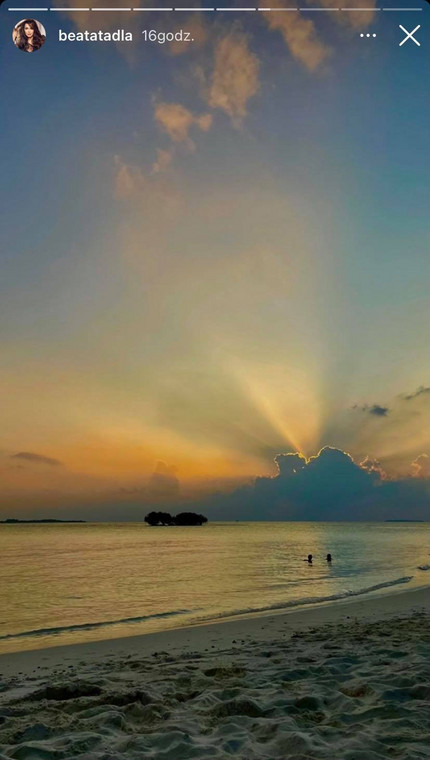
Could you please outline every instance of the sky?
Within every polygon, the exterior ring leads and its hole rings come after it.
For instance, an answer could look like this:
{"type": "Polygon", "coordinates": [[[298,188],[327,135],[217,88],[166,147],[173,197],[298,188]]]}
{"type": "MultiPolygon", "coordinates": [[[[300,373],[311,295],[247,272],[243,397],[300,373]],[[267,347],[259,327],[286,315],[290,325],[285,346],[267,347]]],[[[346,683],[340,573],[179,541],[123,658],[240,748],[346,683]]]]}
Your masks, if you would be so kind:
{"type": "MultiPolygon", "coordinates": [[[[10,33],[23,14],[8,12],[4,2],[1,8],[1,97],[0,318],[2,342],[0,461],[0,518],[57,516],[87,519],[141,519],[148,507],[206,506],[211,517],[341,519],[349,503],[355,504],[351,518],[407,517],[428,515],[430,476],[428,308],[429,268],[430,108],[428,94],[429,51],[423,28],[416,33],[420,47],[409,41],[400,47],[402,23],[408,30],[427,22],[430,8],[418,12],[170,13],[38,13],[48,35],[44,47],[30,56],[14,48],[10,33]],[[133,43],[58,43],[58,29],[68,32],[124,29],[133,33],[133,43]],[[189,30],[194,42],[157,44],[141,40],[144,28],[165,31],[189,30]],[[279,455],[290,455],[303,466],[279,469],[279,455]]],[[[308,7],[330,8],[330,0],[312,0],[308,7]]]]}

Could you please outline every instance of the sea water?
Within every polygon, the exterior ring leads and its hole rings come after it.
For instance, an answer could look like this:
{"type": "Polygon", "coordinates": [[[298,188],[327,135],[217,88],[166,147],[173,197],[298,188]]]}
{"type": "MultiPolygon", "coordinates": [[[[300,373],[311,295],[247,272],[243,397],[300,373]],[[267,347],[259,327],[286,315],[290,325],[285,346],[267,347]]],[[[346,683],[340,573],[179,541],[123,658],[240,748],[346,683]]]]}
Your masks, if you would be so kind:
{"type": "Polygon", "coordinates": [[[355,595],[376,595],[430,584],[430,523],[388,523],[246,522],[212,523],[199,527],[148,527],[145,523],[102,524],[34,524],[0,525],[0,652],[14,651],[141,634],[246,614],[326,603],[355,595]],[[305,560],[310,552],[315,556],[311,566],[305,560]],[[326,553],[332,553],[332,564],[326,562],[326,553]]]}

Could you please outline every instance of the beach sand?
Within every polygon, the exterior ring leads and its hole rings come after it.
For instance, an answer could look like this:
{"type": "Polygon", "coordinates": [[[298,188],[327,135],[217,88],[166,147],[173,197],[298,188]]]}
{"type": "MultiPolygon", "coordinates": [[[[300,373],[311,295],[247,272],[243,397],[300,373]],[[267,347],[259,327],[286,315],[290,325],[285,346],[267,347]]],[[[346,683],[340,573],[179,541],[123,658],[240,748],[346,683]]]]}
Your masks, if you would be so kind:
{"type": "Polygon", "coordinates": [[[339,760],[430,759],[430,589],[421,589],[280,613],[121,639],[3,655],[0,659],[0,759],[43,760],[70,758],[86,760],[221,758],[301,760],[327,758],[339,760]]]}

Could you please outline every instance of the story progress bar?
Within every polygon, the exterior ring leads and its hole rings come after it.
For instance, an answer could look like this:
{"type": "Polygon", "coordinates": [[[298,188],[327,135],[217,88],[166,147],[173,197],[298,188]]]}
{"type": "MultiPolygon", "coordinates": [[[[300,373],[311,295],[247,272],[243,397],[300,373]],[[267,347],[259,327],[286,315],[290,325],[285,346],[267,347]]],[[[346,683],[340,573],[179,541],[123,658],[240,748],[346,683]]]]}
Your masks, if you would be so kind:
{"type": "Polygon", "coordinates": [[[98,7],[78,7],[74,8],[66,7],[54,7],[50,8],[44,7],[25,8],[19,7],[9,7],[7,11],[18,12],[87,12],[93,11],[96,12],[230,12],[235,13],[261,11],[262,12],[304,12],[308,13],[319,12],[362,12],[369,11],[373,12],[377,11],[388,12],[418,12],[423,10],[423,8],[403,8],[395,7],[365,8],[340,8],[278,7],[210,7],[172,7],[168,8],[162,7],[135,7],[126,8],[122,7],[118,8],[108,7],[104,8],[98,7]]]}

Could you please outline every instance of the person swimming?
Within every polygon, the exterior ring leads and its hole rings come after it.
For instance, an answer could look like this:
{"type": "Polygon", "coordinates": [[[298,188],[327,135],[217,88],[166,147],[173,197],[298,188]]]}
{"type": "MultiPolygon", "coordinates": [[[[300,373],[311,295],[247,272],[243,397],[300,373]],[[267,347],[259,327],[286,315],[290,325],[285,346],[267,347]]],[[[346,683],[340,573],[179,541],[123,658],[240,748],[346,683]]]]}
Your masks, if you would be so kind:
{"type": "Polygon", "coordinates": [[[329,552],[326,557],[326,561],[329,563],[333,562],[332,561],[332,556],[329,552]]]}
{"type": "Polygon", "coordinates": [[[308,564],[312,564],[313,556],[312,554],[309,554],[307,558],[308,559],[302,560],[308,562],[308,564]]]}

